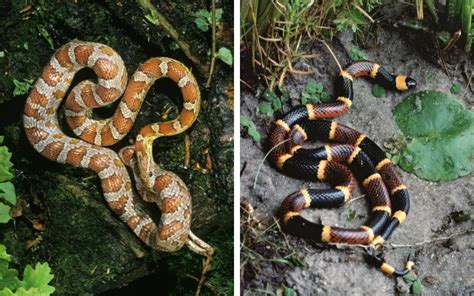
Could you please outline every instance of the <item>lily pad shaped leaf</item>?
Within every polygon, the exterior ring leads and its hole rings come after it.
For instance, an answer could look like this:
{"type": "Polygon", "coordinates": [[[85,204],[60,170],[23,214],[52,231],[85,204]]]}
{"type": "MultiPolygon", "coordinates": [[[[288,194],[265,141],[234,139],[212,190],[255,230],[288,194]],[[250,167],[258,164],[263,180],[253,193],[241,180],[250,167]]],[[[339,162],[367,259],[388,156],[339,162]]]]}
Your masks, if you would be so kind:
{"type": "Polygon", "coordinates": [[[397,125],[408,140],[406,147],[399,152],[400,159],[399,164],[406,172],[413,172],[420,178],[432,181],[449,181],[471,173],[474,165],[474,113],[469,111],[460,103],[445,93],[434,91],[422,91],[413,94],[408,97],[394,109],[393,114],[397,125]]]}

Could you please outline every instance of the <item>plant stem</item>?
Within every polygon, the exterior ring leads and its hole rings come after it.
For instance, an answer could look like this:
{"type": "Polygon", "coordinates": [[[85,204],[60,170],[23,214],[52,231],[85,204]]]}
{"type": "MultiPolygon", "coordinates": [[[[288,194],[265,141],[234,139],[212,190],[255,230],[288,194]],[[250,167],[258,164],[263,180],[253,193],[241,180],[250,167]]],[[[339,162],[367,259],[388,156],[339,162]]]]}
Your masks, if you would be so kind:
{"type": "Polygon", "coordinates": [[[462,33],[464,34],[465,38],[465,45],[464,49],[466,53],[471,51],[472,39],[472,9],[474,2],[474,0],[465,0],[465,2],[462,8],[461,23],[462,21],[462,33]]]}
{"type": "Polygon", "coordinates": [[[209,72],[209,68],[205,63],[201,62],[200,58],[192,53],[190,49],[190,45],[180,36],[178,32],[169,22],[164,15],[159,12],[151,2],[151,0],[137,0],[138,5],[147,13],[149,12],[156,16],[159,22],[159,24],[166,32],[179,46],[188,59],[192,61],[196,65],[198,70],[201,74],[205,74],[209,72]]]}
{"type": "Polygon", "coordinates": [[[215,66],[215,61],[217,57],[216,52],[216,7],[216,2],[217,1],[213,0],[211,2],[212,15],[211,20],[212,18],[212,39],[211,60],[211,64],[208,79],[205,86],[207,89],[210,85],[215,66]]]}

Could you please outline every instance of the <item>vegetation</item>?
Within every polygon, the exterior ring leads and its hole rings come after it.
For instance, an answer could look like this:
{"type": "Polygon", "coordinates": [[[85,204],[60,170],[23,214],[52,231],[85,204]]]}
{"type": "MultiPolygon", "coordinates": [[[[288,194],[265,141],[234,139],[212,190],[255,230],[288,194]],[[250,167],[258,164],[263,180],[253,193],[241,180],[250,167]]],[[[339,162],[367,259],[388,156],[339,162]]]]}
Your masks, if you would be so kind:
{"type": "Polygon", "coordinates": [[[396,153],[399,157],[398,163],[404,170],[415,173],[418,177],[433,181],[446,181],[470,174],[474,166],[474,113],[466,109],[457,101],[446,94],[435,91],[422,91],[411,95],[396,107],[393,113],[396,123],[407,140],[401,141],[402,145],[398,146],[396,153]]]}
{"type": "Polygon", "coordinates": [[[362,29],[363,25],[367,24],[372,20],[368,13],[377,5],[381,3],[381,0],[360,0],[352,1],[330,0],[317,1],[305,0],[283,0],[279,1],[261,0],[242,0],[241,5],[241,37],[244,45],[250,54],[254,67],[260,70],[271,92],[277,84],[281,89],[288,74],[311,74],[312,72],[293,68],[295,63],[299,58],[315,58],[319,55],[312,55],[302,52],[300,47],[305,38],[317,39],[324,37],[331,37],[335,32],[350,29],[357,33],[362,29]]]}
{"type": "Polygon", "coordinates": [[[27,265],[24,269],[22,279],[19,278],[19,271],[11,267],[10,264],[13,258],[6,251],[6,247],[0,243],[0,296],[50,296],[56,289],[49,284],[54,277],[48,264],[49,263],[37,263],[33,268],[31,265],[27,265]]]}
{"type": "MultiPolygon", "coordinates": [[[[0,146],[0,223],[5,223],[9,222],[12,218],[10,214],[10,209],[16,205],[16,197],[14,185],[10,182],[13,178],[13,174],[11,172],[13,165],[10,160],[12,154],[8,150],[7,146],[0,146]]],[[[0,145],[3,143],[4,137],[0,135],[0,145]]]]}
{"type": "Polygon", "coordinates": [[[462,40],[463,46],[465,52],[471,52],[473,32],[472,28],[474,3],[474,0],[447,0],[445,6],[435,6],[432,0],[417,0],[417,15],[419,20],[424,20],[423,5],[426,6],[432,18],[433,23],[428,23],[431,27],[435,28],[436,34],[438,38],[444,45],[444,51],[449,50],[458,40],[462,40]],[[441,14],[445,17],[440,18],[438,15],[440,11],[445,11],[441,14]],[[446,32],[449,37],[446,39],[446,32]]]}

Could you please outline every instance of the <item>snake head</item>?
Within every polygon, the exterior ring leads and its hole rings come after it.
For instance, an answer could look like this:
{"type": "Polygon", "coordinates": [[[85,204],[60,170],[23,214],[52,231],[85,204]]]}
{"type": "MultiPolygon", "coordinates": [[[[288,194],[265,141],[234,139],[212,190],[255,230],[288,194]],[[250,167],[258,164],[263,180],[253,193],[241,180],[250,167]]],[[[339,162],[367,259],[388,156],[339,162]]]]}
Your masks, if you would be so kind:
{"type": "Polygon", "coordinates": [[[406,80],[406,84],[409,90],[410,89],[414,89],[417,85],[417,81],[410,77],[407,77],[406,80]]]}

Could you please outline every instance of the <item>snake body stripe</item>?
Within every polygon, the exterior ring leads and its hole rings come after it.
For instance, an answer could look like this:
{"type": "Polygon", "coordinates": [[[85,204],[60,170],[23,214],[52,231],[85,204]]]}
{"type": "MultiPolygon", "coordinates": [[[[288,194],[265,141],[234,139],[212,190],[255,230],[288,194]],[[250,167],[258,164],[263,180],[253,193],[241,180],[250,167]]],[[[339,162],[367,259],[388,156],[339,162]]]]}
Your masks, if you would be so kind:
{"type": "MultiPolygon", "coordinates": [[[[409,201],[408,192],[390,160],[386,158],[385,154],[374,142],[358,131],[334,121],[324,120],[342,115],[349,110],[354,99],[353,80],[358,77],[369,77],[387,88],[402,91],[414,88],[417,83],[410,77],[393,75],[376,63],[365,61],[359,61],[351,64],[340,73],[335,82],[335,94],[337,99],[331,103],[311,104],[296,107],[285,114],[272,125],[268,139],[269,146],[273,149],[269,156],[270,163],[278,170],[291,177],[312,181],[316,180],[329,182],[334,188],[325,190],[304,189],[291,194],[283,201],[276,214],[282,224],[284,232],[317,242],[359,244],[368,245],[374,250],[380,247],[390,236],[398,225],[402,223],[409,211],[409,201]],[[299,215],[300,211],[307,208],[332,207],[340,205],[349,199],[355,184],[354,176],[361,182],[369,198],[371,212],[368,221],[357,229],[342,228],[310,222],[299,215]],[[339,143],[311,149],[300,148],[306,140],[339,143]]],[[[384,272],[396,275],[406,274],[410,269],[397,270],[378,258],[370,262],[384,272]]]]}
{"type": "Polygon", "coordinates": [[[191,196],[184,182],[176,175],[159,167],[153,160],[152,147],[153,141],[159,137],[176,135],[185,131],[194,123],[199,112],[200,102],[200,93],[195,79],[187,67],[179,62],[169,58],[152,58],[140,65],[128,82],[123,60],[113,49],[103,44],[74,40],[59,48],[55,53],[32,89],[26,103],[24,111],[24,127],[28,139],[35,149],[45,157],[53,161],[90,169],[98,174],[104,196],[109,206],[145,244],[156,250],[172,252],[179,249],[186,243],[194,252],[208,257],[208,266],[213,252],[212,248],[194,235],[190,231],[191,215],[191,196]],[[179,86],[185,105],[177,119],[165,122],[150,124],[142,129],[134,145],[125,148],[119,153],[104,147],[117,143],[130,131],[149,89],[156,80],[167,76],[179,86]],[[97,83],[88,80],[78,83],[70,92],[64,104],[66,120],[72,130],[80,139],[69,137],[63,133],[58,122],[57,113],[60,105],[76,73],[84,67],[90,68],[97,74],[97,83]],[[155,202],[162,211],[160,223],[155,223],[143,206],[139,196],[135,195],[126,165],[133,168],[138,191],[142,194],[141,198],[148,202],[155,202]],[[112,118],[98,119],[92,116],[92,109],[102,107],[115,101],[122,97],[112,118]]]}

